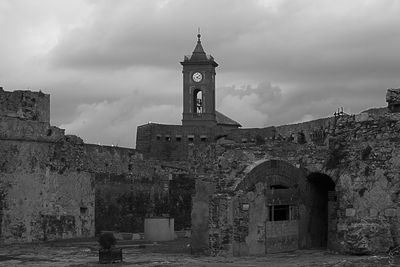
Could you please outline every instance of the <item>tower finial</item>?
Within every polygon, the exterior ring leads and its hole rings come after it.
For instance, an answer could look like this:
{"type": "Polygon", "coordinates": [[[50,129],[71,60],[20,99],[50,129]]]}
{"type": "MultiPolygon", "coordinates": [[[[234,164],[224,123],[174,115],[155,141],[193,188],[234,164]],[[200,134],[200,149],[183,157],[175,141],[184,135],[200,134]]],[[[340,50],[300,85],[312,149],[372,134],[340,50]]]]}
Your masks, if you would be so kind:
{"type": "Polygon", "coordinates": [[[200,38],[201,36],[200,31],[200,27],[198,27],[198,33],[197,38],[198,36],[198,42],[200,42],[200,38]]]}

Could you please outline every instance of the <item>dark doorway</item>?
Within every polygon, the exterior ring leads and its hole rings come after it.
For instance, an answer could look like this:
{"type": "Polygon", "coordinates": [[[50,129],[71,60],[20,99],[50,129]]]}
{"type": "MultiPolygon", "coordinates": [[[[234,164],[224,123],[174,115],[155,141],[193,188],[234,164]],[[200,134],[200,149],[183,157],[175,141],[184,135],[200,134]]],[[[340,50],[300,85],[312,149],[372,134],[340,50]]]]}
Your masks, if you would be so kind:
{"type": "Polygon", "coordinates": [[[329,176],[321,173],[312,173],[307,177],[309,188],[309,197],[307,205],[309,218],[307,229],[309,248],[327,248],[329,241],[333,217],[336,217],[336,205],[335,184],[329,176]]]}
{"type": "Polygon", "coordinates": [[[175,224],[174,226],[177,231],[188,229],[190,229],[191,225],[192,198],[195,192],[195,180],[187,175],[183,174],[179,174],[174,177],[170,182],[169,192],[170,206],[170,217],[174,218],[175,224]]]}

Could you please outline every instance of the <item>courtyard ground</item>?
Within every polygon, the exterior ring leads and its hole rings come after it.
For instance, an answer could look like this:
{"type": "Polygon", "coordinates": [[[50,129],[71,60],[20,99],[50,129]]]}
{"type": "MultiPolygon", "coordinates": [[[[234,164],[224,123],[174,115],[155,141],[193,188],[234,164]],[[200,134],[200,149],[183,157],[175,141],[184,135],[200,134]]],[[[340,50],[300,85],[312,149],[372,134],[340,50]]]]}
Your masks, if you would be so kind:
{"type": "Polygon", "coordinates": [[[391,258],[386,255],[354,256],[348,255],[342,255],[327,251],[321,250],[299,250],[294,252],[286,253],[271,254],[267,256],[257,257],[221,257],[195,256],[190,254],[189,239],[181,238],[177,240],[169,242],[150,243],[143,241],[120,241],[116,244],[123,249],[123,262],[114,264],[98,264],[98,246],[96,240],[76,240],[53,242],[30,244],[24,244],[2,245],[0,248],[0,266],[13,266],[68,267],[117,266],[188,266],[192,267],[203,266],[236,266],[240,267],[261,266],[310,266],[343,267],[364,266],[368,267],[383,266],[400,266],[400,259],[396,258],[391,258]]]}

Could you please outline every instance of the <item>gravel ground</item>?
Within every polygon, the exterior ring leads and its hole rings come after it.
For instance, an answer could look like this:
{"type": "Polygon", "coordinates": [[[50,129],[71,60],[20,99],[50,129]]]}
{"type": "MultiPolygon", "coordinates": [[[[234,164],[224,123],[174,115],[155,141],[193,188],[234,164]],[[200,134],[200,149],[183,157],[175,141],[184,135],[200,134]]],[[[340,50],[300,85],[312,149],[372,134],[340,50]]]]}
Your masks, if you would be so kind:
{"type": "Polygon", "coordinates": [[[112,264],[98,264],[98,247],[96,241],[92,240],[66,241],[30,244],[10,245],[3,245],[0,249],[0,266],[13,266],[68,267],[111,266],[187,266],[193,267],[202,266],[238,266],[242,267],[259,266],[282,266],[287,267],[298,266],[355,267],[396,266],[400,266],[400,258],[391,259],[387,255],[361,256],[342,255],[322,250],[299,250],[294,252],[273,254],[259,257],[219,257],[195,256],[190,254],[189,240],[182,238],[171,242],[153,243],[147,243],[143,241],[120,241],[117,245],[123,249],[123,262],[112,264]]]}

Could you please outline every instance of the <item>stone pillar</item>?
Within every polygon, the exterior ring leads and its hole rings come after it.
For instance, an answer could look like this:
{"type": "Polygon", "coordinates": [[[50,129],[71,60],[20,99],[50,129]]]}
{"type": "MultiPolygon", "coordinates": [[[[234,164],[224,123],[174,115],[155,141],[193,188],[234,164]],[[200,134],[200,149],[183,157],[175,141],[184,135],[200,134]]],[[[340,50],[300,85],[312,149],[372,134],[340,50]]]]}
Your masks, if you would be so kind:
{"type": "Polygon", "coordinates": [[[388,89],[387,92],[386,97],[386,101],[388,104],[388,108],[390,112],[395,113],[400,112],[400,88],[396,89],[388,89]]]}
{"type": "Polygon", "coordinates": [[[192,204],[193,202],[191,217],[192,224],[191,245],[191,252],[194,254],[209,254],[209,203],[210,197],[215,191],[215,185],[211,183],[197,180],[196,183],[196,193],[193,199],[192,204]]]}

